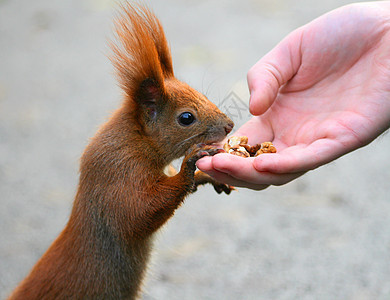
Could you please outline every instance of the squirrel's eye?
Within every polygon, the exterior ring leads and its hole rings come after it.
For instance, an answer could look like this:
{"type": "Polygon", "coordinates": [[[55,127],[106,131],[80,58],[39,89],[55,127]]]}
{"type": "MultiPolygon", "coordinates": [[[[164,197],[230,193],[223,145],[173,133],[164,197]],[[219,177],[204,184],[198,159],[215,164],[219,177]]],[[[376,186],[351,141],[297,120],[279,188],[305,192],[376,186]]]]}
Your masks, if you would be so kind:
{"type": "Polygon", "coordinates": [[[187,126],[191,124],[195,121],[195,118],[193,114],[189,112],[185,112],[179,115],[181,116],[178,117],[178,121],[180,125],[185,126],[187,126]]]}

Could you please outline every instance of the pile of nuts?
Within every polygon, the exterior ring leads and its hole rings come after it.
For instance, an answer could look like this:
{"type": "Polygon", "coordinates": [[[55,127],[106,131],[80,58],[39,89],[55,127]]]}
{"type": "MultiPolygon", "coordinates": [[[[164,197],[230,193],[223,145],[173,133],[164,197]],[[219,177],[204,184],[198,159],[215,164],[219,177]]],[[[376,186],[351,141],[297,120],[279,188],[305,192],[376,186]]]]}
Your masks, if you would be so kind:
{"type": "Polygon", "coordinates": [[[224,146],[224,149],[227,153],[243,157],[255,157],[261,154],[266,153],[276,153],[277,151],[273,144],[270,142],[265,142],[261,144],[257,144],[253,146],[248,145],[248,137],[244,136],[233,136],[228,139],[224,146]]]}

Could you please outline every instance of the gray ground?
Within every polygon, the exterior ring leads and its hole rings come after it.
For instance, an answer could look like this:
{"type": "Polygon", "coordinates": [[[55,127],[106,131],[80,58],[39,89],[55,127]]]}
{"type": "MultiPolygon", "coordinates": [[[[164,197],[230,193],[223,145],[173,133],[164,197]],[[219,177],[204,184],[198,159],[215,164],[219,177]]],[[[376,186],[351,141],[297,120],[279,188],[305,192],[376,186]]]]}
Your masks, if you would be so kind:
{"type": "MultiPolygon", "coordinates": [[[[204,188],[188,199],[165,228],[159,233],[143,299],[390,299],[390,136],[384,135],[369,146],[310,173],[288,185],[259,192],[241,189],[230,196],[217,196],[211,188],[204,188]]],[[[113,15],[113,0],[0,0],[0,291],[0,299],[4,298],[25,275],[65,225],[69,214],[78,179],[78,160],[90,137],[120,101],[120,90],[116,85],[108,59],[106,41],[111,35],[111,22],[113,15]]],[[[218,105],[233,89],[246,103],[245,77],[248,69],[290,31],[320,15],[349,1],[297,0],[186,1],[169,0],[149,3],[164,24],[171,46],[177,76],[208,95],[218,105]]],[[[248,116],[244,114],[234,120],[240,125],[248,116]]]]}

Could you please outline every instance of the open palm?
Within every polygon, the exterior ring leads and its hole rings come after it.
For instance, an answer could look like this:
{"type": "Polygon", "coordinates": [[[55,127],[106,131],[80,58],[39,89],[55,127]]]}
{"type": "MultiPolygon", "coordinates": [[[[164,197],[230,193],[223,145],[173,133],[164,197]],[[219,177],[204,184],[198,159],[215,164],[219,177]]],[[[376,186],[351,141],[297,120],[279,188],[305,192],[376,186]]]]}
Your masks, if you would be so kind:
{"type": "Polygon", "coordinates": [[[367,145],[390,126],[390,7],[388,1],[371,3],[350,5],[331,12],[298,29],[292,33],[253,67],[248,74],[248,82],[251,93],[250,110],[254,117],[238,130],[234,135],[247,135],[251,144],[272,140],[278,149],[278,154],[264,154],[256,158],[246,159],[226,154],[222,154],[198,162],[198,167],[220,180],[233,185],[261,189],[271,184],[278,185],[288,182],[308,171],[333,160],[355,149],[367,145]]]}

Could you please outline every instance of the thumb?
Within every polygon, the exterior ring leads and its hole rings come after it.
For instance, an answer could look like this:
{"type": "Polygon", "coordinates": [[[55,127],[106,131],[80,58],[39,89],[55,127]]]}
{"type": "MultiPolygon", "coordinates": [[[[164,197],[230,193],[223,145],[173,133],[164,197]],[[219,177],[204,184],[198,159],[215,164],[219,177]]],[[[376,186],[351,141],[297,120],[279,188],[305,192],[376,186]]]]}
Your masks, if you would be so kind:
{"type": "Polygon", "coordinates": [[[301,39],[302,31],[298,29],[290,34],[284,39],[273,49],[255,64],[249,71],[247,75],[248,86],[250,93],[250,112],[254,115],[260,115],[267,111],[274,101],[281,87],[289,81],[297,72],[301,64],[301,39]]]}

